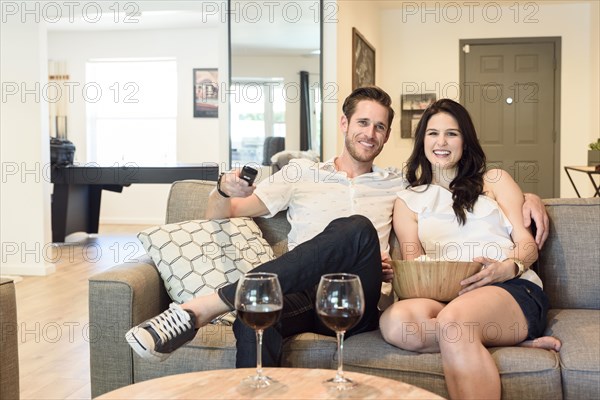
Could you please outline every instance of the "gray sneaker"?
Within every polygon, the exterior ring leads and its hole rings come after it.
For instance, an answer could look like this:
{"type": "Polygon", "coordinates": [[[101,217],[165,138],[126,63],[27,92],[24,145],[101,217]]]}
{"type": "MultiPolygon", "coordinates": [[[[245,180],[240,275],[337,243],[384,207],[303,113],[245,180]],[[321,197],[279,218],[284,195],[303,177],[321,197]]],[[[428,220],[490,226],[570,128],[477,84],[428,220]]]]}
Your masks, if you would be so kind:
{"type": "Polygon", "coordinates": [[[141,357],[147,360],[156,362],[163,361],[169,357],[171,353],[193,339],[196,333],[195,324],[196,317],[191,311],[183,309],[181,306],[175,303],[171,303],[168,309],[162,313],[132,328],[126,333],[125,338],[134,351],[141,357]]]}

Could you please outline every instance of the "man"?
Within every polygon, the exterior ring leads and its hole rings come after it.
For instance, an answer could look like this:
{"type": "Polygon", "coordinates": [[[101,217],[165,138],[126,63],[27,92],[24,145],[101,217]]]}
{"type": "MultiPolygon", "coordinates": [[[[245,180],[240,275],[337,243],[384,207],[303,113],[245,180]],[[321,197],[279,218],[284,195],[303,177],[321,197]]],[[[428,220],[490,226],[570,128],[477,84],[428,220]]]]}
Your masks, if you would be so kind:
{"type": "MultiPolygon", "coordinates": [[[[306,160],[294,160],[280,171],[254,187],[239,178],[239,170],[222,174],[208,201],[206,217],[210,219],[245,216],[272,216],[286,208],[291,227],[288,239],[290,253],[257,268],[278,274],[286,298],[282,317],[278,325],[265,331],[263,366],[279,366],[283,339],[303,331],[334,335],[319,322],[314,309],[315,287],[321,274],[332,272],[346,272],[358,274],[361,278],[366,299],[365,313],[360,323],[348,332],[347,336],[377,328],[378,315],[377,305],[382,281],[390,282],[393,274],[389,260],[389,244],[394,200],[398,191],[405,186],[399,170],[378,168],[372,163],[388,140],[394,115],[389,95],[378,87],[363,87],[353,91],[343,104],[340,129],[344,137],[344,149],[338,157],[323,163],[316,163],[306,160]]],[[[136,352],[144,358],[162,360],[171,352],[194,337],[194,329],[205,325],[213,318],[233,308],[234,283],[221,289],[216,294],[194,299],[180,306],[172,303],[171,309],[127,332],[127,339],[136,352]]],[[[256,362],[255,333],[238,320],[234,325],[237,347],[236,367],[253,367],[256,362]]],[[[523,209],[527,215],[533,214],[538,225],[539,245],[543,243],[546,225],[545,210],[535,195],[523,209]]]]}

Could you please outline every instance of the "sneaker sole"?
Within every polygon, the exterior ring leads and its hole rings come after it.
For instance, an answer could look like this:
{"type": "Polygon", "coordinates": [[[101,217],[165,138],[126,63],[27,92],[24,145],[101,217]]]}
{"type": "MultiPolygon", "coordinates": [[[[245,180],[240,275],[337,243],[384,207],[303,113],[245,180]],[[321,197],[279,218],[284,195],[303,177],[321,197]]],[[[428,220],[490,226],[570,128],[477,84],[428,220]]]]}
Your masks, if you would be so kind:
{"type": "Polygon", "coordinates": [[[126,341],[135,352],[137,354],[143,359],[154,362],[161,362],[167,359],[171,354],[158,353],[142,343],[154,343],[151,335],[144,330],[137,327],[134,327],[127,332],[125,336],[126,341]]]}

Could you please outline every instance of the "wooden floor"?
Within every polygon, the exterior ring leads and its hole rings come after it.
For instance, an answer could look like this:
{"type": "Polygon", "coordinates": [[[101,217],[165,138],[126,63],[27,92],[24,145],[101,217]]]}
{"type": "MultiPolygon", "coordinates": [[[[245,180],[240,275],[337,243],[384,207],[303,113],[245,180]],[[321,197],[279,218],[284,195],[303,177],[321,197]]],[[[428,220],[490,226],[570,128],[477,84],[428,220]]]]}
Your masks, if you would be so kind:
{"type": "Polygon", "coordinates": [[[105,225],[100,227],[100,233],[77,244],[63,245],[42,256],[49,260],[55,261],[56,272],[48,276],[38,277],[25,276],[16,285],[19,341],[20,393],[22,399],[91,399],[89,370],[88,289],[88,277],[107,269],[123,260],[130,259],[145,252],[134,234],[147,227],[135,225],[105,225]]]}

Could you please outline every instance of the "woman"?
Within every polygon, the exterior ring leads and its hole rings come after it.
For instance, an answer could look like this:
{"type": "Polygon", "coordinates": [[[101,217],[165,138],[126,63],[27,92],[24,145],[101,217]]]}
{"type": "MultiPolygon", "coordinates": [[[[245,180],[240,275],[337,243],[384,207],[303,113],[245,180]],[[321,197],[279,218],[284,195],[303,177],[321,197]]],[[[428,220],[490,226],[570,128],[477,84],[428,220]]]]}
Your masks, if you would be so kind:
{"type": "Polygon", "coordinates": [[[485,155],[479,143],[470,115],[459,103],[442,98],[427,109],[417,127],[414,149],[406,165],[408,188],[400,192],[394,210],[393,225],[400,242],[403,259],[410,260],[425,255],[431,258],[455,261],[474,261],[482,263],[482,271],[461,282],[462,288],[457,298],[447,304],[424,298],[402,300],[389,307],[382,315],[380,325],[383,337],[388,342],[403,349],[422,352],[441,352],[446,383],[451,398],[501,398],[500,377],[495,363],[486,347],[517,345],[559,350],[560,342],[552,337],[537,338],[544,333],[548,303],[539,278],[529,267],[537,260],[537,248],[531,233],[524,227],[522,214],[523,194],[509,174],[499,169],[486,170],[485,155]]]}

